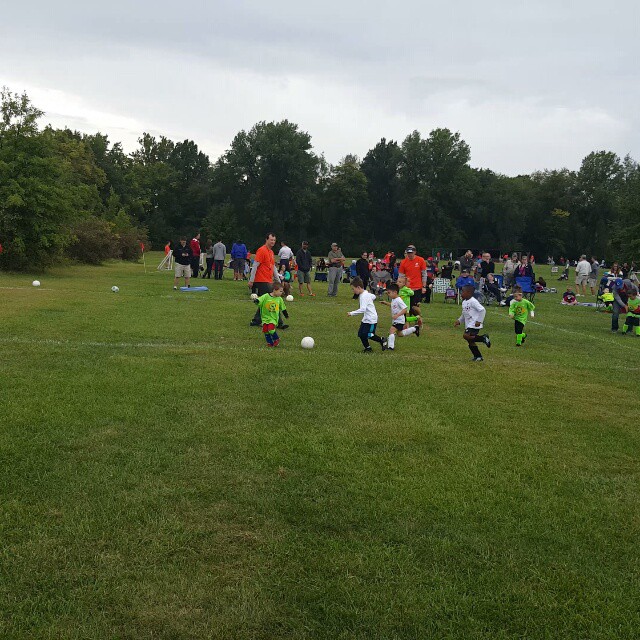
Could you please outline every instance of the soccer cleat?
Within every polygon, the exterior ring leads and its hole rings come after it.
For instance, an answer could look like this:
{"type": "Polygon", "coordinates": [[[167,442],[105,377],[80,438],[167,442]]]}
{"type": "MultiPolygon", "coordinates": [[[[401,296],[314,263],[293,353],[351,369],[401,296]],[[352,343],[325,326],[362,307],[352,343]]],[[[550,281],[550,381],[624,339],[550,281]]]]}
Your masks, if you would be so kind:
{"type": "Polygon", "coordinates": [[[483,342],[489,349],[491,346],[491,342],[488,334],[485,334],[483,337],[483,342]]]}
{"type": "Polygon", "coordinates": [[[304,297],[305,294],[301,292],[299,292],[299,297],[304,297]]]}
{"type": "Polygon", "coordinates": [[[261,322],[255,321],[257,320],[254,320],[250,321],[250,326],[261,326],[261,322]]]}
{"type": "MultiPolygon", "coordinates": [[[[387,351],[393,351],[396,349],[393,347],[387,347],[387,351]]],[[[639,338],[640,336],[640,335],[638,336],[639,338]]]]}
{"type": "Polygon", "coordinates": [[[179,287],[175,286],[174,285],[173,290],[177,290],[178,288],[179,287]]]}
{"type": "Polygon", "coordinates": [[[289,328],[289,325],[287,324],[283,324],[278,327],[278,328],[283,330],[289,328]]]}
{"type": "Polygon", "coordinates": [[[520,347],[522,346],[520,342],[519,344],[517,341],[516,346],[516,347],[520,347]]]}
{"type": "Polygon", "coordinates": [[[420,336],[421,324],[417,325],[415,329],[416,329],[414,333],[415,333],[416,337],[418,337],[420,336]]]}
{"type": "Polygon", "coordinates": [[[278,339],[274,341],[272,346],[275,347],[277,347],[279,345],[280,341],[280,339],[278,339]]]}
{"type": "Polygon", "coordinates": [[[472,358],[472,361],[478,362],[483,361],[483,357],[481,356],[477,357],[472,358]]]}
{"type": "Polygon", "coordinates": [[[310,297],[316,297],[316,294],[314,293],[309,294],[310,297]]]}
{"type": "Polygon", "coordinates": [[[362,353],[372,353],[372,349],[369,345],[369,347],[365,348],[362,353]]]}

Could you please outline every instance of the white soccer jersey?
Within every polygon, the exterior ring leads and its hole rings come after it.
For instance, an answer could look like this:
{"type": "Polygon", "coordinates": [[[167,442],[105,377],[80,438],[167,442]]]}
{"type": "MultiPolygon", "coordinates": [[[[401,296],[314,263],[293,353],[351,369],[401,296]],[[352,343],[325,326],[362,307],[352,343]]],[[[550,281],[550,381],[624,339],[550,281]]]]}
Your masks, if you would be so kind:
{"type": "Polygon", "coordinates": [[[362,322],[368,324],[377,324],[378,320],[377,312],[374,303],[376,299],[375,295],[365,291],[359,295],[360,308],[356,310],[348,313],[352,316],[362,314],[363,316],[362,322]]]}
{"type": "Polygon", "coordinates": [[[406,321],[404,314],[395,319],[394,320],[394,316],[401,311],[406,311],[407,307],[402,298],[398,296],[391,301],[391,308],[392,324],[404,324],[406,321]]]}
{"type": "Polygon", "coordinates": [[[465,328],[470,328],[479,329],[483,327],[483,323],[486,313],[485,308],[480,304],[476,298],[472,297],[470,299],[462,301],[462,314],[459,319],[462,324],[463,320],[465,324],[465,328]],[[478,326],[475,322],[479,322],[478,326]]]}

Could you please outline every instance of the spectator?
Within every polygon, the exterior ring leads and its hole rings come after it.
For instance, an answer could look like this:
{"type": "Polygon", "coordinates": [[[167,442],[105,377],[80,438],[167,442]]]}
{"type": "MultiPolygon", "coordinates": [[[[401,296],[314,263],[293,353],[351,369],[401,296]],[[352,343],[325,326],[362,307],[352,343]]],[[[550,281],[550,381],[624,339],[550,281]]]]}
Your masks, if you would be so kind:
{"type": "Polygon", "coordinates": [[[308,295],[312,297],[316,297],[311,288],[311,280],[312,258],[311,254],[308,249],[309,245],[308,241],[302,241],[301,248],[296,255],[297,272],[299,291],[299,296],[304,296],[303,289],[303,284],[306,284],[308,295]]]}
{"type": "Polygon", "coordinates": [[[586,289],[588,280],[591,273],[591,264],[586,260],[586,255],[582,254],[576,266],[575,276],[576,291],[579,295],[581,290],[583,296],[587,296],[587,289],[586,289]]]}
{"type": "Polygon", "coordinates": [[[173,251],[173,255],[175,262],[175,272],[174,285],[173,289],[177,291],[179,279],[184,277],[186,287],[190,287],[191,267],[192,253],[190,247],[186,245],[186,238],[182,237],[179,242],[178,246],[173,251]]]}
{"type": "Polygon", "coordinates": [[[320,258],[317,263],[316,270],[318,272],[323,272],[327,271],[327,266],[326,262],[324,258],[320,258]]]}
{"type": "Polygon", "coordinates": [[[224,263],[226,256],[226,247],[220,238],[217,243],[213,247],[214,275],[214,279],[219,280],[223,280],[224,263]]]}
{"type": "Polygon", "coordinates": [[[373,291],[378,296],[382,294],[386,288],[387,284],[391,281],[391,276],[384,263],[380,263],[378,268],[373,272],[373,291]]]}
{"type": "Polygon", "coordinates": [[[338,286],[342,277],[343,269],[345,258],[338,246],[337,243],[332,243],[327,259],[329,264],[328,281],[328,296],[333,297],[337,296],[338,286]]]}
{"type": "Polygon", "coordinates": [[[619,328],[619,314],[627,311],[628,294],[633,293],[638,294],[638,289],[634,283],[628,279],[616,278],[612,284],[612,292],[614,297],[613,304],[612,322],[611,329],[612,332],[617,332],[619,328]]]}
{"type": "Polygon", "coordinates": [[[475,283],[474,279],[470,275],[469,269],[463,269],[460,276],[456,280],[456,288],[458,291],[462,289],[462,287],[467,286],[474,286],[475,288],[475,283]]]}
{"type": "Polygon", "coordinates": [[[515,271],[517,267],[518,263],[518,257],[516,253],[513,253],[510,258],[506,259],[503,266],[503,285],[506,290],[512,287],[515,281],[515,271]]]}
{"type": "Polygon", "coordinates": [[[364,250],[361,256],[356,262],[356,266],[355,267],[357,276],[360,277],[363,282],[363,288],[367,291],[370,278],[370,274],[368,256],[367,252],[364,250]]]}
{"type": "Polygon", "coordinates": [[[238,240],[232,245],[231,254],[231,260],[233,264],[234,274],[234,281],[239,281],[244,279],[245,267],[245,263],[248,254],[247,249],[245,244],[238,240]]]}
{"type": "Polygon", "coordinates": [[[535,278],[532,266],[528,263],[528,259],[527,255],[523,254],[520,261],[516,267],[514,271],[514,283],[516,278],[525,277],[531,278],[532,282],[535,278]]]}
{"type": "Polygon", "coordinates": [[[192,277],[197,278],[199,274],[200,262],[201,249],[200,242],[200,233],[197,233],[194,237],[190,242],[190,246],[192,254],[191,262],[192,272],[192,277]]]}
{"type": "Polygon", "coordinates": [[[461,273],[465,268],[470,274],[474,265],[474,261],[473,254],[471,250],[467,250],[464,255],[459,258],[461,273]]]}
{"type": "Polygon", "coordinates": [[[500,305],[504,306],[502,298],[502,293],[496,281],[495,280],[493,272],[489,272],[486,277],[485,284],[486,289],[493,294],[497,301],[500,305]]]}
{"type": "Polygon", "coordinates": [[[599,271],[600,269],[600,265],[597,259],[592,255],[591,262],[591,271],[589,275],[589,284],[592,295],[596,295],[597,291],[599,271]]]}
{"type": "Polygon", "coordinates": [[[482,259],[480,263],[480,277],[486,279],[489,273],[495,273],[495,263],[492,261],[490,253],[484,252],[482,255],[482,259]]]}
{"type": "Polygon", "coordinates": [[[210,279],[211,277],[211,273],[213,265],[213,252],[214,254],[212,240],[208,238],[205,251],[206,255],[206,269],[202,277],[210,279]]]}
{"type": "Polygon", "coordinates": [[[279,266],[284,265],[288,269],[290,266],[290,259],[294,256],[293,252],[289,246],[283,241],[281,243],[281,247],[278,253],[279,266]]]}

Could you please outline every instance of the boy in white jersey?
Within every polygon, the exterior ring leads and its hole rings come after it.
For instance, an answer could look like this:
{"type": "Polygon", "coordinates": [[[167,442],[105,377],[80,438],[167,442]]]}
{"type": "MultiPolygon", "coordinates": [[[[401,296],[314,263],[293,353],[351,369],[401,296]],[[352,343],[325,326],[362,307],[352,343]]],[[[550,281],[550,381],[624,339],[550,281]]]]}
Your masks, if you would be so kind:
{"type": "Polygon", "coordinates": [[[392,325],[390,329],[390,334],[387,341],[389,350],[394,350],[396,335],[400,337],[408,336],[414,333],[418,338],[420,334],[420,326],[406,327],[406,314],[409,308],[400,295],[400,287],[395,283],[391,283],[387,285],[386,291],[391,301],[391,307],[392,325]]]}
{"type": "Polygon", "coordinates": [[[364,289],[363,282],[360,277],[354,277],[351,282],[351,287],[354,294],[358,296],[360,305],[358,309],[347,313],[348,316],[363,315],[358,335],[364,347],[364,353],[370,353],[372,349],[369,343],[369,339],[374,341],[380,343],[383,351],[387,348],[387,343],[386,339],[380,337],[375,334],[378,318],[374,303],[376,299],[375,295],[368,292],[364,289]]]}
{"type": "Polygon", "coordinates": [[[491,344],[488,334],[478,335],[483,326],[483,322],[486,314],[486,310],[473,296],[474,290],[474,286],[467,285],[462,287],[461,291],[462,305],[462,315],[455,321],[454,326],[459,326],[464,320],[465,326],[465,330],[463,337],[467,343],[473,355],[472,361],[483,361],[483,357],[475,343],[480,342],[490,348],[491,344]]]}

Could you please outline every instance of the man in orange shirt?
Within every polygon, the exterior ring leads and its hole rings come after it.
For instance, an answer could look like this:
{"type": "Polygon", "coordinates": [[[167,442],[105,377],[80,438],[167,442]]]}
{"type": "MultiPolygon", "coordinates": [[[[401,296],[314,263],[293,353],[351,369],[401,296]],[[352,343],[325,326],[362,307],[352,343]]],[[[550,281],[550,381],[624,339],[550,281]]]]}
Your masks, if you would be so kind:
{"type": "Polygon", "coordinates": [[[411,298],[409,306],[414,307],[422,301],[423,296],[426,292],[427,282],[427,265],[425,260],[416,254],[416,247],[410,244],[405,250],[405,258],[400,262],[399,271],[407,277],[407,286],[415,292],[411,298]]]}
{"type": "MultiPolygon", "coordinates": [[[[272,285],[274,281],[279,282],[282,280],[275,265],[275,257],[272,249],[276,241],[276,236],[272,233],[268,233],[265,240],[265,244],[257,250],[249,278],[248,285],[252,293],[256,293],[259,297],[272,291],[272,285]]],[[[262,326],[260,314],[260,309],[258,309],[249,326],[262,326]]],[[[281,328],[286,328],[281,325],[281,328]]]]}

